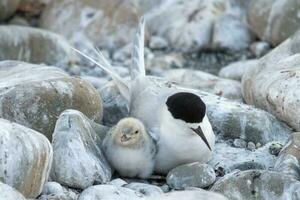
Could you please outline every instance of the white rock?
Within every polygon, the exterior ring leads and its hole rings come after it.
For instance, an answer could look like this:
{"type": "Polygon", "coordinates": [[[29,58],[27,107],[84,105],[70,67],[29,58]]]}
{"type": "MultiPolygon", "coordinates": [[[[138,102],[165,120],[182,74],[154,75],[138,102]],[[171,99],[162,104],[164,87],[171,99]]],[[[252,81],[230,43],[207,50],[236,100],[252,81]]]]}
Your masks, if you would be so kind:
{"type": "Polygon", "coordinates": [[[116,186],[121,187],[127,184],[128,184],[125,180],[118,178],[116,179],[115,179],[107,183],[108,184],[116,186]]]}
{"type": "Polygon", "coordinates": [[[247,71],[248,70],[257,66],[258,64],[258,60],[254,59],[250,60],[240,61],[238,61],[230,64],[222,68],[219,73],[219,76],[225,78],[241,81],[241,80],[243,76],[247,71]]]}
{"type": "Polygon", "coordinates": [[[168,43],[167,42],[164,38],[157,36],[152,36],[150,39],[149,47],[154,50],[158,50],[167,48],[168,47],[168,43]]]}
{"type": "Polygon", "coordinates": [[[264,55],[270,51],[271,47],[269,43],[262,41],[258,41],[260,42],[255,42],[251,44],[250,49],[253,54],[257,57],[260,57],[264,55]]]}
{"type": "Polygon", "coordinates": [[[144,196],[142,194],[133,190],[127,188],[110,185],[95,185],[97,186],[92,186],[83,191],[80,195],[78,199],[79,200],[135,200],[140,199],[144,196]]]}
{"type": "Polygon", "coordinates": [[[101,142],[100,133],[97,134],[92,127],[88,118],[78,111],[72,110],[67,110],[62,113],[57,121],[53,137],[53,151],[54,149],[53,163],[51,173],[51,178],[56,181],[62,184],[70,187],[84,189],[96,183],[104,183],[110,181],[111,175],[111,169],[101,151],[101,142]]]}
{"type": "Polygon", "coordinates": [[[125,185],[124,187],[128,188],[143,194],[143,195],[148,196],[156,196],[162,194],[163,192],[161,188],[157,186],[143,183],[136,182],[132,182],[132,183],[125,185]]]}
{"type": "Polygon", "coordinates": [[[52,161],[53,152],[52,147],[47,138],[41,134],[33,130],[12,122],[0,118],[0,180],[5,183],[15,188],[27,198],[35,198],[41,193],[44,184],[48,178],[52,161]]]}
{"type": "Polygon", "coordinates": [[[46,182],[43,187],[42,194],[46,195],[51,194],[60,194],[64,192],[63,188],[59,183],[55,182],[46,182]]]}
{"type": "Polygon", "coordinates": [[[0,200],[26,200],[26,198],[16,190],[8,185],[4,184],[5,183],[0,182],[0,200]]]}

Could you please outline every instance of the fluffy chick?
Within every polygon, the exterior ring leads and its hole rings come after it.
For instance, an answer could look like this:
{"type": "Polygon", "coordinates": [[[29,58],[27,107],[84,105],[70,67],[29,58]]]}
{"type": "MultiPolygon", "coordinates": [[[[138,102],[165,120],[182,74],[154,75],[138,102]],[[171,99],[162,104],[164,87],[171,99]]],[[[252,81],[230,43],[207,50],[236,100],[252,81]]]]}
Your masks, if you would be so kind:
{"type": "Polygon", "coordinates": [[[154,141],[150,135],[146,131],[144,126],[142,122],[137,119],[133,118],[124,118],[117,123],[107,134],[103,141],[103,146],[106,157],[113,168],[117,170],[120,175],[126,177],[130,177],[147,178],[152,174],[155,162],[154,159],[156,152],[156,147],[154,141]]]}

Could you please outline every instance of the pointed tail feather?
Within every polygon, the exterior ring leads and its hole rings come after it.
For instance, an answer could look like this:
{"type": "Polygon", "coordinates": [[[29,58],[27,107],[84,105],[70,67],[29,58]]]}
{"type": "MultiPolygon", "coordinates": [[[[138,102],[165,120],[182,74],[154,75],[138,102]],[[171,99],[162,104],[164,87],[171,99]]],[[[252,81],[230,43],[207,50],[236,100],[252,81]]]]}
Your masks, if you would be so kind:
{"type": "Polygon", "coordinates": [[[135,80],[140,77],[145,77],[145,71],[144,52],[144,43],[145,25],[145,21],[144,17],[142,17],[139,24],[133,43],[132,56],[132,63],[130,71],[131,76],[131,80],[135,80]]]}
{"type": "Polygon", "coordinates": [[[120,91],[121,94],[125,97],[128,102],[130,102],[130,86],[112,69],[112,67],[105,57],[103,55],[99,49],[97,49],[97,50],[91,47],[97,54],[98,55],[97,59],[95,59],[87,55],[79,50],[75,48],[71,47],[73,50],[82,56],[96,65],[106,72],[108,74],[109,74],[117,86],[120,91]]]}

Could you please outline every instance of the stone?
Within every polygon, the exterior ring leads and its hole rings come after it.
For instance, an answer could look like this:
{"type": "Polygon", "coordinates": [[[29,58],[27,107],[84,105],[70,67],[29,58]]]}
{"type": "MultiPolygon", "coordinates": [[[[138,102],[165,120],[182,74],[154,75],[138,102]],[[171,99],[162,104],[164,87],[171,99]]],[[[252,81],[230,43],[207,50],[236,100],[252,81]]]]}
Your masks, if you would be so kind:
{"type": "Polygon", "coordinates": [[[116,178],[118,179],[115,179],[107,183],[108,184],[113,185],[119,187],[121,187],[128,184],[126,181],[120,178],[116,178]]]}
{"type": "Polygon", "coordinates": [[[213,192],[207,191],[200,189],[195,189],[191,190],[192,189],[188,190],[180,191],[175,191],[167,193],[165,193],[159,196],[147,197],[143,199],[146,200],[177,200],[181,199],[188,200],[227,200],[227,198],[220,194],[213,192]]]}
{"type": "Polygon", "coordinates": [[[249,7],[248,18],[249,24],[251,29],[260,39],[268,42],[275,46],[279,44],[285,40],[297,31],[300,27],[299,13],[300,3],[298,0],[285,0],[281,1],[267,0],[252,0],[249,7]]]}
{"type": "Polygon", "coordinates": [[[146,196],[157,196],[163,193],[162,189],[160,187],[153,185],[142,183],[137,182],[133,182],[131,183],[126,185],[123,187],[131,189],[140,193],[146,196]]]}
{"type": "Polygon", "coordinates": [[[48,178],[52,161],[53,151],[50,143],[45,136],[31,129],[4,119],[0,119],[0,181],[11,186],[16,189],[27,198],[35,198],[41,193],[44,184],[48,178]]]}
{"type": "Polygon", "coordinates": [[[253,54],[257,57],[261,57],[268,53],[271,49],[271,47],[269,43],[262,41],[258,41],[260,42],[255,42],[251,44],[250,49],[253,54]]]}
{"type": "Polygon", "coordinates": [[[53,194],[59,194],[64,192],[63,188],[59,183],[55,182],[46,182],[43,187],[42,194],[46,195],[53,194]]]}
{"type": "Polygon", "coordinates": [[[115,0],[105,1],[107,0],[55,0],[50,3],[43,12],[41,19],[40,26],[45,29],[58,33],[68,38],[73,42],[79,42],[84,39],[88,39],[90,41],[96,46],[100,46],[101,48],[114,50],[119,48],[130,42],[131,42],[133,36],[139,19],[138,7],[130,0],[123,1],[115,0]]]}
{"type": "Polygon", "coordinates": [[[300,51],[299,47],[300,41],[300,32],[297,32],[295,35],[279,46],[262,58],[259,61],[258,65],[245,73],[242,80],[242,91],[245,101],[249,104],[255,105],[256,107],[261,108],[271,113],[281,120],[285,122],[295,130],[299,132],[300,128],[299,120],[300,114],[300,93],[298,92],[300,88],[299,81],[300,83],[300,70],[299,66],[300,60],[300,51]]]}
{"type": "Polygon", "coordinates": [[[300,133],[298,132],[294,132],[296,133],[291,134],[289,140],[285,146],[283,147],[281,153],[280,151],[280,155],[287,154],[295,156],[298,161],[300,162],[300,133]]]}
{"type": "Polygon", "coordinates": [[[72,52],[69,43],[62,37],[54,33],[40,29],[22,26],[8,26],[4,25],[0,27],[0,60],[18,60],[37,64],[44,63],[48,65],[63,66],[67,65],[70,60],[72,56],[72,52]]]}
{"type": "Polygon", "coordinates": [[[236,51],[248,48],[249,47],[251,42],[252,42],[252,36],[247,24],[243,22],[240,18],[231,14],[222,14],[214,24],[214,29],[212,39],[212,45],[214,48],[221,49],[228,49],[236,51]]]}
{"type": "Polygon", "coordinates": [[[279,143],[273,143],[269,148],[269,153],[272,155],[278,156],[278,155],[282,149],[283,145],[279,143]]]}
{"type": "Polygon", "coordinates": [[[55,181],[73,188],[85,189],[94,184],[102,184],[110,181],[112,173],[111,169],[102,152],[101,151],[101,142],[100,133],[96,133],[90,123],[88,118],[78,111],[74,110],[65,110],[60,116],[57,121],[54,132],[52,142],[54,155],[53,156],[53,163],[51,173],[51,178],[55,181]]]}
{"type": "Polygon", "coordinates": [[[167,178],[167,183],[171,188],[176,189],[183,189],[189,187],[194,187],[205,188],[213,184],[216,178],[216,175],[213,168],[209,165],[196,162],[196,163],[181,165],[173,169],[168,173],[167,178]]]}
{"type": "MultiPolygon", "coordinates": [[[[252,151],[256,149],[256,145],[252,142],[248,142],[247,147],[248,150],[252,151]]],[[[272,155],[274,155],[273,153],[272,155]]]]}
{"type": "Polygon", "coordinates": [[[110,185],[95,185],[97,186],[92,186],[83,191],[80,195],[78,199],[79,200],[92,200],[90,199],[97,200],[102,200],[106,199],[115,200],[135,200],[143,198],[143,194],[127,188],[110,185]]]}
{"type": "Polygon", "coordinates": [[[247,143],[242,139],[234,139],[233,144],[235,147],[241,148],[245,148],[247,145],[247,143]]]}
{"type": "Polygon", "coordinates": [[[101,99],[96,89],[87,82],[77,78],[71,77],[61,70],[55,67],[45,66],[16,61],[1,61],[0,66],[0,117],[13,121],[38,131],[46,136],[51,141],[52,136],[57,118],[65,109],[75,109],[81,111],[92,120],[99,121],[102,119],[103,108],[101,99]]]}
{"type": "Polygon", "coordinates": [[[40,15],[43,10],[52,0],[21,0],[21,1],[18,8],[19,11],[26,13],[27,16],[35,16],[40,15]]]}
{"type": "Polygon", "coordinates": [[[220,70],[218,75],[223,78],[231,79],[239,81],[241,81],[242,78],[246,71],[257,66],[258,64],[258,60],[256,59],[252,59],[250,60],[238,61],[230,64],[224,67],[220,70]]]}
{"type": "Polygon", "coordinates": [[[299,181],[300,177],[300,164],[298,160],[294,155],[282,153],[283,154],[280,154],[274,166],[274,170],[292,177],[299,181]]]}
{"type": "Polygon", "coordinates": [[[165,73],[164,77],[168,80],[173,81],[181,85],[188,87],[202,90],[210,93],[230,99],[242,102],[241,85],[239,82],[233,80],[223,79],[211,74],[204,72],[195,70],[185,69],[173,69],[166,72],[165,73]]]}
{"type": "Polygon", "coordinates": [[[237,148],[231,146],[225,142],[217,142],[213,153],[208,163],[209,165],[213,166],[216,171],[218,176],[223,176],[236,170],[240,170],[243,171],[253,169],[269,169],[274,167],[277,161],[277,157],[269,153],[269,147],[274,142],[267,143],[262,147],[258,149],[251,151],[245,148],[237,148]]]}
{"type": "Polygon", "coordinates": [[[26,200],[26,199],[23,195],[13,188],[8,185],[4,184],[5,183],[0,182],[0,200],[26,200]]]}
{"type": "Polygon", "coordinates": [[[1,0],[0,3],[0,21],[2,21],[10,17],[17,9],[21,0],[1,0]]]}
{"type": "Polygon", "coordinates": [[[152,36],[150,39],[149,46],[151,49],[156,50],[160,50],[164,49],[168,47],[168,43],[167,42],[164,38],[157,36],[152,36]]]}
{"type": "Polygon", "coordinates": [[[158,69],[162,71],[174,68],[182,68],[184,65],[184,59],[182,54],[173,52],[172,53],[164,54],[162,54],[148,58],[145,62],[146,66],[146,70],[150,71],[153,73],[152,71],[158,69]]]}
{"type": "Polygon", "coordinates": [[[236,200],[245,199],[249,200],[264,199],[283,200],[290,199],[299,199],[300,182],[295,179],[291,177],[278,172],[269,171],[265,170],[249,170],[247,171],[242,171],[234,172],[225,176],[215,183],[211,190],[215,192],[219,192],[231,200],[236,200]]]}

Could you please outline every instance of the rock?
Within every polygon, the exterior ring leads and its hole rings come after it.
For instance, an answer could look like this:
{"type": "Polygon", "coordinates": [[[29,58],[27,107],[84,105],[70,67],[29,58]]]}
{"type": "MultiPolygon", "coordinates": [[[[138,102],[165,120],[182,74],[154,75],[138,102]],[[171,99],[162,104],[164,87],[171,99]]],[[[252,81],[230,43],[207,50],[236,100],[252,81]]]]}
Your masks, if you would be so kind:
{"type": "Polygon", "coordinates": [[[120,120],[129,114],[128,112],[126,100],[119,92],[118,88],[111,82],[107,84],[100,90],[100,91],[103,102],[103,110],[104,108],[103,117],[103,124],[107,125],[108,126],[112,126],[114,125],[120,120]]]}
{"type": "Polygon", "coordinates": [[[213,184],[216,178],[216,175],[213,168],[209,165],[196,162],[196,163],[181,165],[173,169],[168,173],[167,178],[167,183],[171,188],[176,189],[183,189],[189,187],[195,187],[204,188],[209,186],[213,184]]]}
{"type": "Polygon", "coordinates": [[[298,11],[300,7],[300,2],[297,0],[280,1],[268,0],[252,0],[250,4],[248,18],[249,24],[251,29],[260,39],[265,40],[270,43],[274,46],[278,45],[294,33],[300,28],[300,24],[299,15],[298,11]]]}
{"type": "Polygon", "coordinates": [[[283,145],[279,143],[273,143],[269,148],[269,153],[272,155],[278,156],[279,153],[282,149],[283,145]]]}
{"type": "Polygon", "coordinates": [[[164,49],[168,47],[168,44],[166,40],[165,39],[158,36],[152,36],[149,43],[149,47],[154,50],[159,50],[164,49]]]}
{"type": "Polygon", "coordinates": [[[1,0],[0,3],[0,21],[2,21],[10,17],[17,9],[20,2],[20,0],[1,0]]]}
{"type": "Polygon", "coordinates": [[[149,71],[157,70],[157,69],[162,71],[174,68],[182,68],[184,65],[184,59],[182,55],[181,54],[172,52],[172,53],[154,56],[147,59],[146,60],[146,70],[151,70],[149,71]]]}
{"type": "Polygon", "coordinates": [[[255,42],[251,44],[250,49],[253,54],[257,57],[261,57],[266,54],[271,50],[270,44],[266,42],[262,41],[258,41],[260,42],[255,42]]]}
{"type": "MultiPolygon", "coordinates": [[[[252,151],[256,149],[256,145],[252,142],[248,142],[247,147],[248,150],[252,151]]],[[[272,155],[274,155],[273,153],[272,155]]]]}
{"type": "Polygon", "coordinates": [[[299,47],[300,41],[300,32],[297,32],[296,34],[281,45],[262,58],[260,60],[257,66],[247,71],[243,77],[242,82],[242,91],[244,98],[247,103],[263,109],[275,115],[275,116],[289,125],[296,131],[300,131],[299,116],[300,118],[300,93],[298,92],[300,88],[299,81],[300,83],[300,72],[299,68],[300,58],[300,51],[299,47]]]}
{"type": "Polygon", "coordinates": [[[131,42],[133,34],[135,33],[135,29],[138,23],[138,11],[136,5],[130,0],[121,1],[115,0],[105,1],[107,0],[55,0],[50,3],[43,12],[40,24],[42,28],[61,34],[72,41],[80,42],[81,38],[86,38],[91,41],[92,41],[95,46],[99,46],[106,49],[116,49],[130,42],[131,42]]]}
{"type": "Polygon", "coordinates": [[[116,178],[118,179],[115,179],[107,183],[108,184],[113,185],[119,187],[121,187],[128,184],[126,181],[120,178],[116,178]]]}
{"type": "Polygon", "coordinates": [[[92,120],[100,121],[102,117],[102,103],[98,92],[88,83],[77,78],[74,78],[69,76],[61,70],[55,67],[36,65],[23,62],[13,61],[2,61],[0,64],[0,117],[13,121],[38,131],[45,135],[50,141],[52,136],[57,118],[64,110],[73,108],[82,112],[92,120]]]}
{"type": "Polygon", "coordinates": [[[157,186],[143,183],[133,182],[124,186],[125,187],[131,189],[140,193],[146,196],[156,196],[162,194],[163,192],[161,188],[157,186]]]}
{"type": "Polygon", "coordinates": [[[21,0],[20,4],[18,8],[19,11],[26,13],[27,16],[35,16],[41,14],[41,13],[47,4],[48,4],[53,0],[21,0]]]}
{"type": "Polygon", "coordinates": [[[229,14],[225,14],[220,16],[216,22],[215,21],[212,42],[212,46],[216,48],[225,49],[236,50],[236,51],[248,48],[249,47],[252,40],[252,36],[250,31],[246,23],[242,22],[240,18],[236,16],[229,14]]]}
{"type": "Polygon", "coordinates": [[[238,61],[230,64],[222,68],[219,73],[219,76],[223,78],[231,79],[239,81],[241,81],[242,77],[246,72],[248,70],[257,66],[258,64],[258,60],[254,59],[250,60],[240,61],[238,61]]]}
{"type": "Polygon", "coordinates": [[[241,148],[246,148],[247,144],[243,139],[234,139],[233,145],[236,147],[241,148]]]}
{"type": "Polygon", "coordinates": [[[63,188],[59,183],[55,182],[46,182],[43,187],[42,194],[46,195],[53,194],[59,194],[64,192],[63,188]]]}
{"type": "Polygon", "coordinates": [[[164,1],[158,6],[146,15],[149,29],[152,35],[156,35],[166,39],[173,49],[185,52],[192,52],[209,48],[218,45],[224,47],[233,48],[232,50],[243,48],[252,40],[249,37],[250,34],[245,25],[241,22],[243,19],[236,11],[238,10],[234,4],[230,4],[229,0],[196,0],[188,1],[175,0],[171,1],[164,1]],[[227,31],[227,27],[231,29],[230,35],[221,32],[227,31]],[[223,16],[228,16],[227,13],[234,17],[232,18],[223,16]],[[232,35],[237,36],[235,37],[228,38],[232,35]],[[216,35],[212,35],[215,31],[216,35]]]}
{"type": "Polygon", "coordinates": [[[126,60],[130,60],[131,58],[132,48],[132,44],[129,44],[125,46],[116,51],[115,52],[113,55],[113,60],[121,62],[124,62],[126,60]]]}
{"type": "Polygon", "coordinates": [[[289,154],[295,156],[300,163],[300,133],[298,132],[292,133],[287,144],[285,145],[280,153],[281,155],[285,154],[289,154]]]}
{"type": "Polygon", "coordinates": [[[224,142],[216,143],[214,152],[208,164],[215,167],[214,168],[217,172],[217,176],[222,176],[225,174],[233,172],[235,170],[241,170],[243,171],[251,169],[266,169],[273,168],[277,160],[277,157],[269,153],[269,147],[273,142],[268,143],[264,146],[260,148],[253,151],[250,151],[244,148],[236,148],[229,145],[224,142]]]}
{"type": "Polygon", "coordinates": [[[108,79],[104,78],[102,78],[91,76],[80,76],[80,78],[90,83],[98,90],[100,90],[106,83],[107,85],[108,79]]]}
{"type": "Polygon", "coordinates": [[[225,195],[228,199],[233,200],[248,199],[246,200],[263,199],[283,200],[290,199],[299,199],[300,182],[288,176],[278,172],[274,172],[265,170],[249,170],[247,171],[239,172],[235,172],[227,175],[214,184],[211,190],[225,195]]]}
{"type": "Polygon", "coordinates": [[[168,193],[163,194],[159,196],[149,197],[144,198],[144,200],[177,200],[181,199],[188,200],[227,200],[227,198],[220,194],[213,192],[206,191],[201,189],[192,189],[194,190],[175,191],[168,193]]]}
{"type": "Polygon", "coordinates": [[[18,124],[2,119],[0,119],[0,181],[15,188],[27,198],[35,198],[41,193],[44,184],[48,178],[52,160],[53,153],[51,145],[45,136],[33,130],[18,124]]]}
{"type": "Polygon", "coordinates": [[[0,26],[0,60],[19,60],[27,62],[34,63],[38,64],[43,63],[50,65],[61,66],[67,65],[71,58],[72,54],[70,46],[65,39],[58,35],[47,31],[35,28],[20,26],[7,26],[3,25],[5,26],[0,26]]]}
{"type": "Polygon", "coordinates": [[[232,80],[223,79],[208,73],[200,71],[185,69],[174,69],[166,72],[164,77],[168,80],[176,82],[180,84],[181,85],[186,86],[192,88],[199,89],[213,94],[242,102],[241,85],[239,82],[232,80]]]}
{"type": "Polygon", "coordinates": [[[292,177],[299,181],[300,178],[300,165],[298,159],[294,156],[290,154],[288,154],[282,153],[284,154],[280,154],[274,166],[274,170],[292,177]]]}
{"type": "Polygon", "coordinates": [[[54,154],[53,157],[53,163],[51,173],[51,178],[55,181],[73,188],[84,189],[95,184],[101,184],[110,181],[112,173],[110,167],[101,151],[101,142],[100,133],[96,133],[92,127],[88,118],[78,111],[72,110],[67,110],[62,113],[57,121],[54,132],[52,141],[54,154]]]}
{"type": "Polygon", "coordinates": [[[5,183],[0,182],[0,200],[26,200],[26,199],[23,195],[13,188],[8,185],[4,184],[5,183]]]}
{"type": "Polygon", "coordinates": [[[90,199],[97,200],[102,200],[106,199],[115,200],[131,200],[142,199],[140,198],[144,196],[142,194],[133,190],[127,188],[110,185],[95,185],[97,186],[92,186],[83,191],[80,195],[78,199],[79,200],[92,200],[90,199]]]}
{"type": "Polygon", "coordinates": [[[14,16],[8,23],[11,25],[26,26],[30,26],[29,22],[24,18],[19,16],[14,16]]]}

